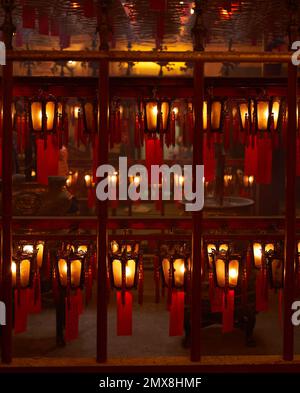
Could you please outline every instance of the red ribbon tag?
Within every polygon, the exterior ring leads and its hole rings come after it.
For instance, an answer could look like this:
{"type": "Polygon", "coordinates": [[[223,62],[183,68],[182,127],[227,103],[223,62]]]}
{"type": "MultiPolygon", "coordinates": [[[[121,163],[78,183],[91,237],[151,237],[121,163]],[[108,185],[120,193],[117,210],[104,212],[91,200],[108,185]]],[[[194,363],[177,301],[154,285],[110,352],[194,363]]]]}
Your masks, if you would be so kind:
{"type": "Polygon", "coordinates": [[[132,334],[132,296],[131,292],[127,291],[125,293],[125,301],[123,305],[122,298],[122,293],[121,291],[117,291],[117,335],[120,336],[131,336],[132,334]]]}
{"type": "Polygon", "coordinates": [[[184,325],[184,303],[185,295],[184,291],[173,290],[172,293],[172,300],[170,308],[169,329],[169,335],[172,336],[181,336],[183,335],[184,325]]]}

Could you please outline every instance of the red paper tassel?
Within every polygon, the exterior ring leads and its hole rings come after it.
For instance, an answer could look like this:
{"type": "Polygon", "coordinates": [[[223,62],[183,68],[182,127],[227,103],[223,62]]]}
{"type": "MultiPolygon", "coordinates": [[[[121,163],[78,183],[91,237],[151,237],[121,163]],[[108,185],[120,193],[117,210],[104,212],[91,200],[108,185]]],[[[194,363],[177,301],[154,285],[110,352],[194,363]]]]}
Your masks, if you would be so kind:
{"type": "Polygon", "coordinates": [[[173,290],[172,293],[172,301],[170,309],[169,330],[169,335],[172,336],[181,336],[183,335],[184,323],[184,301],[185,295],[184,291],[173,290]]]}
{"type": "Polygon", "coordinates": [[[245,175],[258,177],[257,176],[258,168],[258,150],[256,140],[256,136],[254,140],[254,145],[250,144],[245,149],[245,154],[244,171],[245,175]]]}
{"type": "Polygon", "coordinates": [[[69,301],[68,300],[66,296],[65,301],[65,338],[66,342],[69,342],[74,340],[78,338],[79,328],[79,316],[78,303],[78,299],[75,295],[71,295],[69,301]]]}
{"type": "Polygon", "coordinates": [[[166,0],[149,0],[149,6],[150,10],[155,11],[162,12],[166,10],[167,5],[166,0]]]}
{"type": "Polygon", "coordinates": [[[122,299],[122,295],[121,291],[117,291],[117,335],[120,336],[131,336],[132,334],[132,296],[131,292],[127,291],[125,291],[125,300],[123,304],[122,299]]]}
{"type": "Polygon", "coordinates": [[[84,16],[88,18],[92,18],[94,15],[94,1],[92,0],[84,0],[83,8],[84,14],[84,16]]]}
{"type": "Polygon", "coordinates": [[[47,138],[47,146],[45,149],[45,141],[41,139],[37,139],[36,143],[37,145],[37,179],[40,184],[48,185],[48,176],[57,176],[58,172],[59,152],[59,148],[53,135],[48,135],[47,138]]]}
{"type": "Polygon", "coordinates": [[[83,315],[82,314],[84,310],[83,305],[83,298],[82,291],[79,287],[76,291],[76,295],[75,295],[77,299],[78,313],[79,315],[83,315]]]}
{"type": "Polygon", "coordinates": [[[155,303],[159,303],[160,299],[160,275],[159,262],[159,258],[160,257],[156,256],[154,258],[154,273],[155,291],[155,303]]]}
{"type": "Polygon", "coordinates": [[[34,29],[35,27],[35,19],[36,15],[35,8],[31,6],[27,5],[23,5],[22,15],[23,23],[23,28],[34,29]]]}
{"type": "Polygon", "coordinates": [[[92,293],[93,281],[92,267],[90,265],[87,272],[86,271],[85,282],[85,300],[86,304],[90,304],[89,303],[92,297],[92,293]]]}
{"type": "Polygon", "coordinates": [[[161,165],[163,158],[163,150],[159,139],[155,137],[156,138],[147,138],[146,141],[146,146],[145,150],[146,156],[146,165],[148,172],[148,176],[149,184],[151,181],[151,166],[154,165],[161,165]]]}
{"type": "Polygon", "coordinates": [[[223,291],[222,289],[215,286],[214,278],[212,272],[209,272],[209,295],[211,307],[211,312],[214,313],[222,312],[223,308],[223,291]]]}
{"type": "Polygon", "coordinates": [[[262,138],[258,138],[258,154],[257,159],[258,157],[257,167],[258,165],[256,179],[257,184],[271,184],[272,180],[272,157],[273,153],[272,148],[272,142],[269,136],[265,134],[262,138]]]}
{"type": "Polygon", "coordinates": [[[228,290],[226,293],[224,290],[223,297],[223,312],[222,316],[223,318],[222,327],[222,331],[223,333],[227,333],[232,331],[234,327],[234,290],[228,290]]]}
{"type": "Polygon", "coordinates": [[[171,115],[170,128],[171,144],[174,148],[176,144],[176,117],[174,112],[173,111],[171,115]]]}
{"type": "Polygon", "coordinates": [[[215,177],[216,167],[215,151],[214,144],[211,144],[208,148],[207,144],[207,140],[208,136],[206,134],[204,137],[204,147],[203,151],[204,159],[204,173],[205,181],[213,181],[215,177]]]}
{"type": "Polygon", "coordinates": [[[47,14],[40,14],[39,17],[39,34],[46,35],[50,34],[49,33],[49,19],[47,14]]]}
{"type": "Polygon", "coordinates": [[[95,207],[96,199],[96,194],[95,189],[91,188],[89,188],[88,191],[88,207],[89,209],[93,209],[95,207]]]}
{"type": "Polygon", "coordinates": [[[22,289],[18,290],[19,289],[15,289],[14,292],[14,330],[15,334],[19,334],[25,332],[27,329],[27,319],[28,315],[27,304],[27,294],[26,290],[22,289]]]}
{"type": "Polygon", "coordinates": [[[224,147],[226,151],[228,151],[230,147],[230,119],[228,115],[226,115],[224,123],[224,147]]]}
{"type": "Polygon", "coordinates": [[[259,312],[263,312],[268,310],[268,284],[266,270],[262,269],[257,272],[256,281],[256,311],[259,312]]]}

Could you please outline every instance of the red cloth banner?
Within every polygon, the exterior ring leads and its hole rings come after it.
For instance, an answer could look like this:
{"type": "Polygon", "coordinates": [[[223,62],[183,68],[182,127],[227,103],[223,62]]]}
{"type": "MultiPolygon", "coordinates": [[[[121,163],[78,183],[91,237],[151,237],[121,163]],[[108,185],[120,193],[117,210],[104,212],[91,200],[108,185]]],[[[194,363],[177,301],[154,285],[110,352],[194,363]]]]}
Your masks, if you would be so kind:
{"type": "Polygon", "coordinates": [[[214,143],[208,143],[208,139],[207,135],[204,136],[203,145],[203,149],[204,169],[204,173],[205,181],[213,181],[215,177],[216,171],[216,167],[215,150],[214,143]]]}
{"type": "Polygon", "coordinates": [[[94,1],[92,0],[84,0],[83,8],[84,14],[84,16],[88,18],[92,18],[94,15],[94,1]]]}
{"type": "Polygon", "coordinates": [[[211,307],[211,312],[214,313],[222,312],[223,308],[223,290],[220,288],[216,287],[214,280],[213,272],[209,272],[209,295],[211,307]]]}
{"type": "Polygon", "coordinates": [[[39,34],[44,35],[48,35],[49,33],[49,19],[47,14],[40,14],[39,17],[39,34]]]}
{"type": "Polygon", "coordinates": [[[257,159],[258,157],[257,165],[256,184],[272,184],[272,157],[273,153],[272,140],[267,134],[264,134],[263,137],[257,139],[258,148],[257,149],[257,159]]]}
{"type": "Polygon", "coordinates": [[[177,290],[173,290],[172,293],[172,299],[170,307],[169,330],[169,335],[172,336],[181,336],[183,335],[184,325],[184,303],[185,295],[184,291],[177,290]]]}
{"type": "Polygon", "coordinates": [[[123,305],[122,298],[122,293],[121,291],[117,291],[117,335],[120,336],[131,336],[132,334],[132,296],[131,292],[127,291],[125,291],[125,301],[123,305]]]}
{"type": "Polygon", "coordinates": [[[149,0],[149,6],[150,10],[154,11],[161,12],[165,11],[167,8],[167,1],[165,0],[149,0]]]}
{"type": "Polygon", "coordinates": [[[34,7],[27,5],[23,5],[22,16],[23,24],[23,28],[34,29],[35,27],[35,22],[36,12],[34,7]]]}
{"type": "Polygon", "coordinates": [[[234,290],[228,290],[226,293],[224,290],[223,297],[223,311],[222,318],[223,316],[222,323],[222,331],[223,333],[227,333],[232,331],[234,327],[234,290]]]}
{"type": "Polygon", "coordinates": [[[42,139],[36,139],[37,149],[37,179],[38,183],[46,185],[48,184],[48,176],[57,176],[58,174],[59,151],[59,147],[56,140],[55,136],[49,135],[47,138],[47,144],[45,148],[45,141],[42,139]]]}
{"type": "Polygon", "coordinates": [[[15,289],[14,292],[14,330],[15,334],[19,334],[25,332],[27,329],[27,319],[28,315],[27,302],[27,293],[25,289],[15,289]]]}
{"type": "Polygon", "coordinates": [[[161,165],[163,160],[163,150],[160,139],[151,137],[149,138],[146,137],[145,153],[146,155],[146,165],[148,172],[148,180],[150,183],[151,179],[151,166],[154,165],[161,165]]]}

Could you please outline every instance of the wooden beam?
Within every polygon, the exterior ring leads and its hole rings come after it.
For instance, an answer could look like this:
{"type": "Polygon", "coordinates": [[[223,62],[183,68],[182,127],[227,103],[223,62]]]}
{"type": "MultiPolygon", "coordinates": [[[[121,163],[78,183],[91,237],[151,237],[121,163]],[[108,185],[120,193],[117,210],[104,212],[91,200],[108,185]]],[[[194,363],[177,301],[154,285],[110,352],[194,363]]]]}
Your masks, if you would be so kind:
{"type": "Polygon", "coordinates": [[[284,293],[284,322],[283,345],[283,356],[284,360],[293,360],[294,352],[294,330],[291,319],[292,315],[292,304],[294,300],[294,288],[295,282],[294,269],[296,246],[296,170],[297,118],[297,67],[290,63],[288,66],[288,98],[287,98],[289,114],[288,119],[288,130],[286,140],[286,161],[285,166],[286,170],[285,219],[285,270],[284,293]]]}
{"type": "Polygon", "coordinates": [[[7,51],[7,59],[14,61],[56,61],[60,60],[87,61],[96,61],[105,60],[115,62],[135,62],[139,61],[148,62],[166,61],[173,62],[195,62],[199,61],[209,63],[213,62],[220,63],[226,62],[243,63],[287,63],[291,60],[292,52],[271,53],[269,52],[241,52],[237,51],[231,52],[219,52],[175,51],[168,52],[162,51],[74,51],[21,50],[19,51],[7,51]]]}

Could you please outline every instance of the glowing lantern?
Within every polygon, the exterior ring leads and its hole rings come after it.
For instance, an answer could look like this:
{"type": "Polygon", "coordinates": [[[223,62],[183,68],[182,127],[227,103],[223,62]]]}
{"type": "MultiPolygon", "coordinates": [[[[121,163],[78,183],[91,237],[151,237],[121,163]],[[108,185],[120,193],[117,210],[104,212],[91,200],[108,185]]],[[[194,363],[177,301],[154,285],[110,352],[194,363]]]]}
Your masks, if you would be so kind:
{"type": "Polygon", "coordinates": [[[177,257],[172,256],[170,257],[166,257],[162,259],[162,268],[165,286],[169,288],[169,284],[175,288],[180,289],[184,288],[186,272],[189,270],[187,264],[188,262],[186,258],[181,256],[177,257]]]}
{"type": "Polygon", "coordinates": [[[257,269],[262,269],[264,261],[265,258],[269,255],[273,254],[275,250],[275,246],[274,243],[267,243],[265,244],[261,242],[257,242],[253,243],[253,257],[254,267],[257,269]]]}
{"type": "Polygon", "coordinates": [[[208,265],[211,270],[213,267],[214,256],[215,256],[217,252],[218,252],[223,255],[225,255],[228,253],[229,249],[229,244],[227,243],[208,243],[206,247],[207,253],[207,255],[208,265]]]}
{"type": "Polygon", "coordinates": [[[11,265],[12,279],[12,283],[14,288],[24,289],[32,286],[33,278],[35,267],[35,263],[36,251],[33,249],[29,249],[29,247],[25,247],[25,249],[19,248],[13,257],[11,265]]]}
{"type": "Polygon", "coordinates": [[[281,118],[281,114],[282,110],[281,109],[282,105],[280,100],[274,99],[259,99],[255,101],[254,110],[256,121],[256,131],[271,131],[271,125],[273,124],[274,129],[277,130],[280,124],[281,118]]]}
{"type": "Polygon", "coordinates": [[[58,103],[56,98],[52,95],[47,95],[41,92],[38,96],[34,97],[29,100],[29,121],[30,127],[33,133],[44,135],[48,133],[55,133],[57,128],[58,114],[58,103]]]}
{"type": "Polygon", "coordinates": [[[171,104],[170,100],[164,99],[157,99],[148,99],[144,100],[144,127],[145,133],[165,133],[168,131],[170,122],[171,104]]]}
{"type": "Polygon", "coordinates": [[[110,266],[110,271],[112,286],[119,290],[124,289],[132,289],[137,287],[138,282],[139,260],[139,247],[138,243],[131,244],[129,243],[124,244],[120,244],[115,241],[111,241],[110,266]]]}
{"type": "Polygon", "coordinates": [[[219,288],[232,289],[236,288],[239,282],[239,278],[240,274],[239,275],[241,260],[240,256],[236,254],[237,255],[231,254],[226,256],[222,253],[216,255],[213,263],[215,276],[216,284],[219,288]]]}
{"type": "Polygon", "coordinates": [[[88,134],[92,134],[97,132],[98,128],[98,113],[97,100],[91,101],[86,100],[81,102],[81,108],[80,115],[82,112],[83,120],[83,127],[84,133],[88,134]]]}
{"type": "Polygon", "coordinates": [[[223,127],[223,122],[224,106],[224,102],[220,100],[214,99],[209,103],[208,112],[209,114],[210,112],[210,127],[211,131],[216,132],[221,132],[223,127]]]}
{"type": "Polygon", "coordinates": [[[87,189],[93,188],[93,184],[92,177],[90,174],[86,174],[84,177],[85,185],[87,189]]]}
{"type": "Polygon", "coordinates": [[[71,249],[68,253],[68,251],[60,253],[57,257],[57,262],[56,266],[57,274],[59,285],[63,288],[69,288],[74,289],[83,288],[84,282],[84,268],[85,254],[80,254],[74,253],[71,249]]]}
{"type": "Polygon", "coordinates": [[[267,257],[268,270],[269,274],[270,287],[277,290],[278,289],[282,289],[283,287],[284,275],[284,260],[280,253],[276,252],[276,253],[269,254],[267,257]]]}
{"type": "Polygon", "coordinates": [[[244,175],[243,178],[244,187],[249,188],[251,188],[253,186],[254,180],[254,176],[250,175],[251,176],[244,175]]]}
{"type": "Polygon", "coordinates": [[[243,101],[238,104],[238,112],[241,130],[244,131],[248,128],[249,129],[250,129],[253,121],[253,118],[254,104],[252,100],[248,100],[250,101],[243,101]]]}

